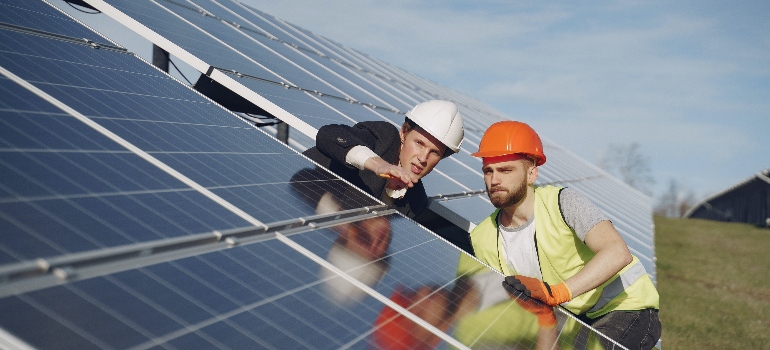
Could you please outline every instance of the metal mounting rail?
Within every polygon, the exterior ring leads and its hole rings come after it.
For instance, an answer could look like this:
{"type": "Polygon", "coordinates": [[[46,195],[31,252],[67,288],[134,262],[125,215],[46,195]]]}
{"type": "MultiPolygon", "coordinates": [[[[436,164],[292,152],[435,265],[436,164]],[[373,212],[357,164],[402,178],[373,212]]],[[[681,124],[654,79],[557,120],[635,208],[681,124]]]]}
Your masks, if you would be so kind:
{"type": "Polygon", "coordinates": [[[109,274],[222,250],[239,245],[246,245],[275,238],[277,231],[286,236],[350,222],[397,213],[396,209],[389,209],[384,205],[380,205],[275,222],[268,224],[266,228],[253,226],[191,235],[70,254],[47,258],[39,258],[34,260],[0,266],[0,298],[54,286],[70,282],[109,274]]]}
{"type": "Polygon", "coordinates": [[[444,201],[475,196],[481,195],[486,193],[486,190],[478,190],[474,191],[465,191],[457,193],[447,194],[441,194],[434,196],[429,197],[429,200],[434,201],[444,201]]]}
{"type": "Polygon", "coordinates": [[[305,88],[299,87],[293,84],[264,78],[239,72],[234,70],[218,67],[210,66],[209,70],[206,72],[206,76],[210,76],[214,69],[226,74],[241,78],[245,78],[275,85],[281,86],[287,89],[292,89],[319,96],[320,97],[326,97],[333,98],[338,100],[371,108],[372,109],[376,109],[387,110],[394,113],[404,115],[406,113],[392,108],[376,105],[372,103],[367,103],[348,97],[339,96],[305,88]]]}
{"type": "Polygon", "coordinates": [[[97,49],[102,49],[126,53],[130,53],[124,48],[118,46],[95,42],[86,38],[77,38],[53,33],[49,32],[2,22],[0,22],[0,29],[7,30],[24,34],[33,35],[45,38],[57,40],[91,47],[97,49]]]}

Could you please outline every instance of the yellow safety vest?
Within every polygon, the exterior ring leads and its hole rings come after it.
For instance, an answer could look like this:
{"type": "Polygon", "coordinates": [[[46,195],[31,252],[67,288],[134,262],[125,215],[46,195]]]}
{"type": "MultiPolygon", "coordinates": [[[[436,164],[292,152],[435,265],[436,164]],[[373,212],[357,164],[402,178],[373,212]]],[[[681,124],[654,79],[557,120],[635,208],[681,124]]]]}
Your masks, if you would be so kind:
{"type": "MultiPolygon", "coordinates": [[[[544,281],[550,284],[561,283],[578,273],[595,254],[574,232],[564,221],[559,205],[559,193],[563,187],[548,186],[535,188],[535,239],[540,267],[544,281]]],[[[585,314],[590,318],[595,318],[616,310],[639,310],[649,308],[659,309],[659,297],[656,289],[645,269],[636,256],[632,256],[634,260],[606,282],[596,288],[585,293],[562,305],[568,310],[576,314],[585,314]]],[[[517,274],[505,262],[505,258],[496,220],[499,208],[478,225],[470,234],[471,241],[476,257],[493,268],[506,275],[517,274]]]]}

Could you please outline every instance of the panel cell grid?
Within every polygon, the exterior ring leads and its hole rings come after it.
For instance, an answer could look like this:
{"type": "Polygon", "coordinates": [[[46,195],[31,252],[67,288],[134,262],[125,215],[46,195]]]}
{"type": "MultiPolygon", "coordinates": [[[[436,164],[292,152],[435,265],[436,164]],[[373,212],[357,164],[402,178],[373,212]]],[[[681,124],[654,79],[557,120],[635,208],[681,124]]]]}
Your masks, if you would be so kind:
{"type": "MultiPolygon", "coordinates": [[[[371,298],[342,307],[332,302],[326,293],[316,265],[278,241],[265,242],[176,261],[77,282],[0,300],[3,309],[18,311],[17,315],[31,315],[36,317],[0,320],[2,326],[38,346],[66,343],[69,348],[125,348],[146,349],[161,345],[176,348],[305,348],[331,349],[336,348],[369,332],[373,320],[383,305],[371,298]],[[46,328],[57,331],[39,333],[34,323],[40,321],[41,314],[48,315],[46,328]]],[[[354,348],[366,348],[365,340],[354,348]]]]}
{"type": "Polygon", "coordinates": [[[52,109],[50,105],[17,84],[3,77],[0,81],[0,89],[7,98],[0,100],[0,176],[4,180],[0,184],[0,221],[3,228],[0,243],[0,263],[8,263],[177,236],[247,226],[246,222],[120,146],[74,118],[52,109]]]}
{"type": "Polygon", "coordinates": [[[111,45],[109,41],[97,35],[92,31],[53,8],[49,6],[40,6],[38,1],[26,1],[0,0],[0,25],[4,24],[8,24],[80,39],[86,39],[98,43],[109,44],[111,45]]]}

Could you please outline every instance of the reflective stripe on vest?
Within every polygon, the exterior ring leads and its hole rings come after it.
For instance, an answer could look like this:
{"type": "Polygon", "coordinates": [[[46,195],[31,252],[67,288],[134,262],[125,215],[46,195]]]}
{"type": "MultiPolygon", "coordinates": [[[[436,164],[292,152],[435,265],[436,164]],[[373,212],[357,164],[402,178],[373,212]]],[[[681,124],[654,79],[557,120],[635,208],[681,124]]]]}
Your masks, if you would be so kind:
{"type": "Polygon", "coordinates": [[[644,266],[640,263],[636,263],[614,280],[606,286],[603,289],[600,297],[592,308],[587,311],[587,313],[596,312],[605,306],[613,299],[621,293],[638,279],[647,274],[644,266]]]}

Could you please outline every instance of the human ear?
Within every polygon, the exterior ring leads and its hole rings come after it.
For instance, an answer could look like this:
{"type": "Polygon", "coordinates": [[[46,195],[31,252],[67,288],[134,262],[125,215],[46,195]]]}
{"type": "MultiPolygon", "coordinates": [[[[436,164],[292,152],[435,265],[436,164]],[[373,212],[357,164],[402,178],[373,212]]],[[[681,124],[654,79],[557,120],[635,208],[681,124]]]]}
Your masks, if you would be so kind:
{"type": "Polygon", "coordinates": [[[529,170],[528,175],[528,179],[527,177],[528,184],[534,184],[537,178],[539,173],[538,171],[538,167],[536,166],[532,166],[529,170]]]}

